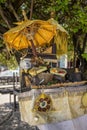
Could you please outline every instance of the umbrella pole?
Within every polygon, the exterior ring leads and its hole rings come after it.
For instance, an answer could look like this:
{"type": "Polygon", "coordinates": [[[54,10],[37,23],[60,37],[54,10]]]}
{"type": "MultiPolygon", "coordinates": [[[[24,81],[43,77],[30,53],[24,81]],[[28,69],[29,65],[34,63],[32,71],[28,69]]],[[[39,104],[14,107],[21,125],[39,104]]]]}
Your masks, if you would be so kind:
{"type": "Polygon", "coordinates": [[[33,42],[33,40],[29,40],[31,41],[32,52],[36,59],[37,55],[36,48],[33,42]]]}

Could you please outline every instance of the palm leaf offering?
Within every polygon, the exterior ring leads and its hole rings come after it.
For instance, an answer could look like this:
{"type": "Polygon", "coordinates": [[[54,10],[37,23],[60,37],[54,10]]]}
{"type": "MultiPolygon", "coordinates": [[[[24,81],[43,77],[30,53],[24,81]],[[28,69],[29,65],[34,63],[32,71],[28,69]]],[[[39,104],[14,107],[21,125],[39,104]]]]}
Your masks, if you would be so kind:
{"type": "Polygon", "coordinates": [[[35,112],[39,112],[43,113],[44,112],[48,112],[52,110],[52,101],[50,96],[44,93],[42,93],[37,97],[36,98],[36,99],[34,103],[33,111],[35,112]]]}

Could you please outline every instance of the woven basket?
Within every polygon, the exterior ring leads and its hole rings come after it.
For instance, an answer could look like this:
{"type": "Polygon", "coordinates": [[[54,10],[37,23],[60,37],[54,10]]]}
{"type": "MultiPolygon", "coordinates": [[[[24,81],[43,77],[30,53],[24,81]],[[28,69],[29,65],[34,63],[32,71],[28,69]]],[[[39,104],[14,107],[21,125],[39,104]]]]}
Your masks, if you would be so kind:
{"type": "Polygon", "coordinates": [[[52,80],[53,78],[53,74],[49,73],[47,73],[43,72],[43,73],[38,74],[38,77],[41,83],[42,84],[46,84],[52,80]]]}

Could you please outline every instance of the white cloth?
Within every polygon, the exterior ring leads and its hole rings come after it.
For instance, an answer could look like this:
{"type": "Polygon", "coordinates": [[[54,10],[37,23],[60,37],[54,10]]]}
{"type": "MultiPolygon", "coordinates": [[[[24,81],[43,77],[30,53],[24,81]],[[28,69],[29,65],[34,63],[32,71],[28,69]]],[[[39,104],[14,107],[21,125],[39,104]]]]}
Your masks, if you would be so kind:
{"type": "Polygon", "coordinates": [[[53,124],[40,125],[37,127],[41,130],[87,130],[87,114],[83,116],[75,119],[61,122],[53,124]]]}

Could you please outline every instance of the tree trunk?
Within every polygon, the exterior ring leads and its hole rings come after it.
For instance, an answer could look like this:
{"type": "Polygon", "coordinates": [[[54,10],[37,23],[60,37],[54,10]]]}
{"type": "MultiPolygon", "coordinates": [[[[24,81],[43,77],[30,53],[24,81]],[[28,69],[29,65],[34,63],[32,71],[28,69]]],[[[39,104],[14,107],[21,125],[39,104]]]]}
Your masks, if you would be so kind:
{"type": "Polygon", "coordinates": [[[74,51],[74,65],[73,63],[74,67],[74,71],[76,66],[76,61],[77,49],[77,37],[74,33],[73,35],[73,39],[74,51]]]}
{"type": "Polygon", "coordinates": [[[87,39],[87,32],[84,37],[83,44],[82,53],[84,53],[86,45],[87,39]]]}

